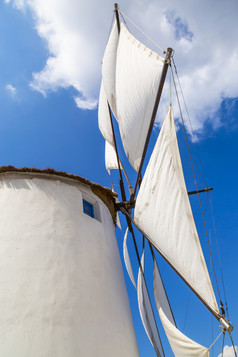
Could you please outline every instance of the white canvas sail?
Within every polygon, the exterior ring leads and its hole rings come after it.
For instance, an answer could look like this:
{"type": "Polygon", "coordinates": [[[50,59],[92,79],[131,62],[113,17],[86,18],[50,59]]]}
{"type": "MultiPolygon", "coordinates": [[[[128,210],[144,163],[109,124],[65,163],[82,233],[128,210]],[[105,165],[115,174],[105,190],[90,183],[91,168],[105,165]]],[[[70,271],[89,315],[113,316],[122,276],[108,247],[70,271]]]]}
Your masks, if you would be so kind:
{"type": "Polygon", "coordinates": [[[118,212],[117,211],[117,215],[116,222],[119,229],[122,230],[120,219],[118,212]]]}
{"type": "Polygon", "coordinates": [[[169,320],[164,313],[162,309],[160,307],[159,312],[160,318],[164,328],[175,357],[209,357],[209,350],[205,347],[201,345],[190,339],[178,330],[169,320]]]}
{"type": "Polygon", "coordinates": [[[116,154],[114,146],[114,142],[112,130],[110,117],[107,99],[103,83],[102,81],[101,86],[99,99],[98,118],[98,122],[99,128],[105,140],[105,165],[108,172],[112,169],[118,169],[118,163],[116,154]]]}
{"type": "Polygon", "coordinates": [[[171,265],[175,267],[179,273],[206,302],[215,313],[218,313],[218,307],[204,258],[196,228],[191,209],[183,175],[177,140],[172,108],[170,106],[158,139],[146,170],[136,202],[135,213],[135,221],[150,238],[159,251],[161,251],[171,265]]]}
{"type": "Polygon", "coordinates": [[[133,272],[132,270],[131,263],[129,255],[127,246],[128,228],[127,228],[124,236],[123,247],[123,254],[126,268],[131,281],[135,288],[136,288],[136,285],[133,272]]]}
{"type": "Polygon", "coordinates": [[[167,296],[164,287],[157,264],[154,258],[154,267],[153,280],[154,294],[157,308],[164,328],[175,357],[209,357],[209,350],[205,347],[197,343],[186,336],[177,329],[175,322],[167,296]]]}
{"type": "Polygon", "coordinates": [[[109,38],[105,51],[102,64],[102,78],[107,98],[113,113],[115,117],[116,115],[116,84],[115,86],[116,76],[115,77],[116,70],[117,52],[119,36],[118,37],[118,32],[117,28],[116,21],[115,21],[111,32],[109,38]]]}
{"type": "Polygon", "coordinates": [[[98,113],[98,122],[99,128],[105,140],[113,146],[115,144],[114,143],[111,124],[107,99],[104,86],[102,81],[101,85],[99,98],[98,113]]]}
{"type": "Polygon", "coordinates": [[[114,147],[107,141],[105,141],[105,165],[108,172],[110,172],[111,169],[118,169],[118,163],[116,153],[114,147]]]}
{"type": "MultiPolygon", "coordinates": [[[[143,276],[141,269],[139,268],[137,287],[137,290],[139,309],[143,325],[150,341],[153,346],[158,357],[164,356],[164,354],[159,334],[157,328],[152,308],[149,298],[148,293],[143,276]]],[[[141,266],[144,272],[144,249],[141,260],[141,266]]]]}
{"type": "Polygon", "coordinates": [[[130,34],[122,23],[119,39],[116,33],[117,30],[114,24],[105,52],[103,60],[102,72],[103,82],[108,101],[118,122],[122,141],[126,154],[132,166],[138,170],[146,138],[159,84],[164,61],[162,57],[152,51],[137,40],[130,34]]]}

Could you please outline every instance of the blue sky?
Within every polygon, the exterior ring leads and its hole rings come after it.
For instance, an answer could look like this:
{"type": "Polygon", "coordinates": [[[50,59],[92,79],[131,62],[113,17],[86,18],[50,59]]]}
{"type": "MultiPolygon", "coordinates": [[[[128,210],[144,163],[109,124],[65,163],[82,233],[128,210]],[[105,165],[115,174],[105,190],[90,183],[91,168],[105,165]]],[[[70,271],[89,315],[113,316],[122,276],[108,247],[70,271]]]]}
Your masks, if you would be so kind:
{"type": "MultiPolygon", "coordinates": [[[[100,82],[100,66],[113,15],[113,1],[102,1],[94,14],[96,2],[91,0],[86,5],[79,1],[67,1],[61,0],[57,2],[8,0],[0,2],[0,64],[2,69],[0,78],[1,116],[0,145],[1,165],[25,166],[43,168],[48,167],[80,175],[110,188],[111,182],[104,166],[104,142],[97,125],[97,101],[100,82]]],[[[215,188],[210,194],[220,247],[221,257],[231,320],[235,326],[233,335],[236,345],[238,340],[238,310],[237,306],[238,288],[237,240],[238,230],[237,184],[238,180],[238,127],[237,123],[238,105],[238,64],[237,29],[233,29],[227,37],[227,28],[236,21],[238,6],[235,0],[225,6],[223,1],[194,3],[182,1],[180,7],[173,1],[166,2],[162,1],[159,8],[156,1],[141,1],[133,11],[136,1],[119,3],[122,10],[164,48],[171,46],[175,49],[175,57],[197,141],[191,144],[200,188],[207,185],[215,188]]],[[[184,332],[196,341],[209,347],[212,342],[211,328],[215,339],[219,332],[218,324],[210,318],[199,302],[192,298],[187,290],[168,268],[161,262],[168,280],[168,292],[179,326],[183,329],[187,310],[188,314],[184,332]],[[191,321],[195,314],[195,322],[191,321]]],[[[155,355],[145,334],[138,313],[136,295],[126,275],[127,285],[139,347],[142,357],[155,355]]],[[[165,114],[166,93],[157,118],[160,122],[165,114]]],[[[220,339],[215,346],[212,356],[219,356],[222,343],[220,339]]],[[[150,151],[159,132],[159,124],[153,130],[150,151]]],[[[203,198],[209,224],[212,219],[208,209],[207,194],[203,198]]],[[[180,129],[178,135],[182,153],[184,152],[184,139],[180,129]]],[[[118,243],[121,251],[123,233],[117,230],[118,243]]],[[[134,254],[130,245],[135,274],[137,267],[134,254]]],[[[194,190],[194,184],[187,178],[188,190],[194,190]]],[[[196,213],[197,204],[194,197],[190,199],[196,213]]],[[[126,165],[133,182],[136,175],[126,165]]],[[[197,218],[198,230],[202,230],[201,218],[197,218]]],[[[169,348],[165,341],[166,355],[170,356],[169,348]]],[[[113,173],[114,182],[118,182],[117,174],[113,173]]],[[[123,232],[126,226],[122,217],[123,232]]],[[[153,47],[142,37],[142,41],[153,47]]],[[[185,167],[190,165],[184,160],[185,167]]],[[[228,337],[225,342],[230,346],[228,337]]],[[[226,357],[233,355],[226,352],[226,357]]]]}

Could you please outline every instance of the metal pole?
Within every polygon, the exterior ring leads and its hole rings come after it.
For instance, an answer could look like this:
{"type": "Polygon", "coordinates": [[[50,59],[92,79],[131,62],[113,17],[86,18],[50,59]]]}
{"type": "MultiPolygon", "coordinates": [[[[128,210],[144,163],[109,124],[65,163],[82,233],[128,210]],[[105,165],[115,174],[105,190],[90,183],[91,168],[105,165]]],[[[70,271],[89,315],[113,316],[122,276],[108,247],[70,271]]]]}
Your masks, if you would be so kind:
{"type": "Polygon", "coordinates": [[[131,197],[132,201],[134,199],[141,175],[141,173],[145,157],[153,127],[158,107],[160,101],[163,88],[168,68],[170,64],[170,60],[173,49],[168,47],[166,55],[159,85],[155,102],[153,110],[149,128],[148,131],[144,148],[138,172],[135,186],[134,190],[134,194],[131,197]]]}

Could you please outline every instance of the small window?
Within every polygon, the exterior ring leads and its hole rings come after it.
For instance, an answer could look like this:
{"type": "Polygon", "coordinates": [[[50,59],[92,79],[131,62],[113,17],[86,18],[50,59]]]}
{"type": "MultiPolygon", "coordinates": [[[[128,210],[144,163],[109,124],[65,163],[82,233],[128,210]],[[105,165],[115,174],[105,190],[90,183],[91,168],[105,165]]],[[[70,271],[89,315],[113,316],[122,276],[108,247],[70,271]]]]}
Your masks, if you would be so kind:
{"type": "Polygon", "coordinates": [[[94,208],[93,204],[92,204],[89,202],[83,199],[83,209],[84,213],[88,215],[93,218],[94,218],[94,208]]]}

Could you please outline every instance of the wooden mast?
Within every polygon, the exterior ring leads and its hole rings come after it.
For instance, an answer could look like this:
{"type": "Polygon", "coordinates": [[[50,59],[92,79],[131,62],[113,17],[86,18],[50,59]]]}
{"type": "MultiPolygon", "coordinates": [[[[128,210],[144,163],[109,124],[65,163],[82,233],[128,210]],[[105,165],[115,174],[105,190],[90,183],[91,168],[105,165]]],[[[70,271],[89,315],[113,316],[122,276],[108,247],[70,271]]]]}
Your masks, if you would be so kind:
{"type": "Polygon", "coordinates": [[[156,116],[157,111],[161,97],[162,92],[167,72],[168,68],[170,64],[170,60],[172,53],[172,48],[168,48],[167,50],[166,57],[164,61],[164,64],[158,89],[156,98],[151,118],[150,124],[147,135],[145,145],[143,151],[139,168],[137,176],[136,183],[134,188],[134,192],[131,196],[131,201],[134,200],[136,193],[137,188],[140,180],[141,174],[142,169],[145,157],[153,127],[156,116]]]}

